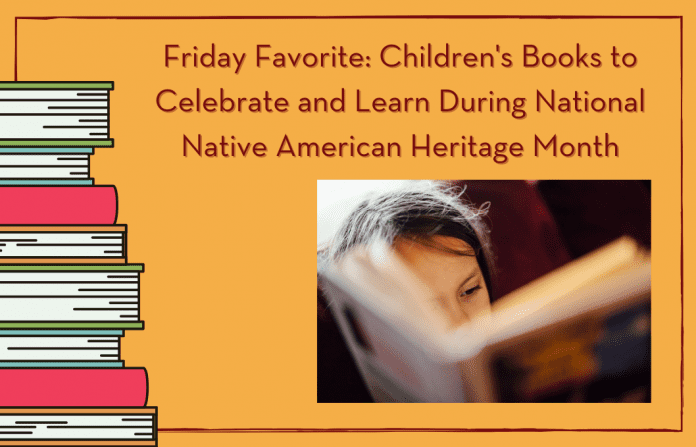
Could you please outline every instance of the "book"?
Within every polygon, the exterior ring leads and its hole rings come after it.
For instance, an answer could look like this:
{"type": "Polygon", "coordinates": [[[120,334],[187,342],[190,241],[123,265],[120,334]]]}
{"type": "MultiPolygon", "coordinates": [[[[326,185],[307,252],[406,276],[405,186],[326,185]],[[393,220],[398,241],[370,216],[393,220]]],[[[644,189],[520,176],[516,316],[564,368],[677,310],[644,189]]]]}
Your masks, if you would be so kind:
{"type": "Polygon", "coordinates": [[[0,408],[0,445],[70,445],[74,446],[91,445],[155,446],[157,439],[157,407],[103,408],[88,407],[84,408],[69,408],[0,408]]]}
{"type": "Polygon", "coordinates": [[[144,270],[144,264],[57,264],[53,265],[37,264],[0,264],[0,330],[11,329],[59,329],[66,330],[73,329],[110,330],[143,329],[144,323],[139,321],[139,276],[144,270]],[[96,310],[74,310],[87,308],[96,310]]]}
{"type": "Polygon", "coordinates": [[[139,304],[137,298],[127,299],[122,298],[123,293],[114,292],[112,296],[87,296],[78,298],[68,297],[37,297],[33,296],[15,297],[3,297],[0,301],[0,323],[25,321],[38,323],[43,322],[130,322],[139,320],[139,304]]]}
{"type": "Polygon", "coordinates": [[[0,215],[0,225],[75,225],[79,224],[100,225],[116,224],[118,205],[116,188],[112,186],[0,186],[0,207],[3,211],[0,215]]]}
{"type": "Polygon", "coordinates": [[[330,306],[361,374],[375,401],[382,402],[491,402],[650,401],[650,255],[629,238],[622,238],[539,279],[497,301],[489,313],[484,313],[455,328],[433,305],[437,298],[429,288],[390,247],[378,244],[357,249],[322,273],[321,280],[330,300],[330,306]]]}
{"type": "Polygon", "coordinates": [[[100,407],[143,406],[147,405],[148,389],[148,379],[146,370],[142,368],[68,369],[0,369],[0,407],[50,407],[59,406],[84,407],[89,406],[100,407]]]}
{"type": "Polygon", "coordinates": [[[112,336],[105,336],[86,331],[79,335],[64,335],[54,334],[49,331],[41,335],[36,335],[31,331],[12,331],[16,333],[10,336],[0,329],[0,364],[11,362],[53,362],[120,361],[120,339],[122,335],[112,336]]]}
{"type": "Polygon", "coordinates": [[[110,92],[114,87],[113,82],[0,82],[0,115],[3,124],[0,128],[0,147],[113,147],[113,139],[109,138],[110,128],[110,92]]]}
{"type": "Polygon", "coordinates": [[[126,263],[126,235],[127,227],[123,225],[97,226],[81,225],[79,226],[0,226],[0,263],[14,263],[18,262],[33,263],[126,263]]]}
{"type": "Polygon", "coordinates": [[[42,185],[52,182],[65,182],[62,184],[79,184],[86,185],[93,184],[93,180],[90,176],[90,155],[94,153],[93,149],[86,149],[90,152],[85,152],[79,148],[69,149],[48,153],[43,151],[39,148],[29,148],[23,151],[17,151],[17,149],[0,148],[0,184],[9,185],[32,184],[40,181],[42,185]]]}
{"type": "Polygon", "coordinates": [[[0,368],[106,368],[123,367],[124,363],[121,357],[121,339],[124,335],[124,330],[74,330],[0,329],[0,368]]]}

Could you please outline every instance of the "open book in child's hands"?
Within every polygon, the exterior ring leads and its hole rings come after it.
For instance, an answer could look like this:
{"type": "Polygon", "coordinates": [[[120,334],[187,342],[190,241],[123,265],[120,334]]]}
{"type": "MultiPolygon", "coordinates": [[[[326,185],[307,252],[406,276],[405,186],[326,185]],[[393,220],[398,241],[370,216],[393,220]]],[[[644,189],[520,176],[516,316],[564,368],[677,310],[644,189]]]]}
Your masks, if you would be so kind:
{"type": "Polygon", "coordinates": [[[490,312],[481,312],[463,325],[455,326],[429,287],[390,246],[377,245],[355,249],[322,273],[322,282],[329,299],[329,304],[365,382],[374,399],[379,402],[650,402],[650,314],[650,255],[631,239],[624,237],[540,278],[496,301],[490,312]]]}

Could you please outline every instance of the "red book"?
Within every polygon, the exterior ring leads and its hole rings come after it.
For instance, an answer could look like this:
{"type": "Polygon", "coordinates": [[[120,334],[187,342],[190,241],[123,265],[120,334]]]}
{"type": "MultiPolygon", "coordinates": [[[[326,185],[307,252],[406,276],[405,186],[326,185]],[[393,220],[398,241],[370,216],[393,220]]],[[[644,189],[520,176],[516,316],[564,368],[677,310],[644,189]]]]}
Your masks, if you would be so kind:
{"type": "Polygon", "coordinates": [[[0,369],[0,407],[32,407],[55,406],[69,407],[74,406],[116,407],[123,406],[146,406],[148,394],[148,378],[145,368],[109,368],[107,369],[0,369]]]}
{"type": "Polygon", "coordinates": [[[97,225],[114,224],[117,218],[118,202],[115,186],[3,186],[0,190],[0,225],[64,225],[87,224],[97,225]]]}

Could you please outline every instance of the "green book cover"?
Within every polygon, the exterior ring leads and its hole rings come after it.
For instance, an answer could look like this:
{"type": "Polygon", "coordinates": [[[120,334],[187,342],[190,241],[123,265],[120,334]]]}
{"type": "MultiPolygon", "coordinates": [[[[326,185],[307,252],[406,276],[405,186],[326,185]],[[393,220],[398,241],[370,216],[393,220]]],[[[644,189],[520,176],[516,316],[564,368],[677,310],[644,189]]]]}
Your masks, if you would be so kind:
{"type": "Polygon", "coordinates": [[[67,272],[74,271],[129,271],[144,272],[144,264],[0,264],[0,272],[7,271],[63,271],[67,272]]]}
{"type": "Polygon", "coordinates": [[[63,82],[59,81],[47,82],[0,82],[0,89],[17,90],[105,90],[114,90],[114,82],[63,82]]]}

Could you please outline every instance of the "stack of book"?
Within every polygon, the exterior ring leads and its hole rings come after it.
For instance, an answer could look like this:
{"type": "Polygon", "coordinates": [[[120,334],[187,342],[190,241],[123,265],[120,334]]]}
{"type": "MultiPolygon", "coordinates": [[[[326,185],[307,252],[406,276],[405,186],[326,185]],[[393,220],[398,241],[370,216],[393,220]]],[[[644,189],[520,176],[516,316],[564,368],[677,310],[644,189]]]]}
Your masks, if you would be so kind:
{"type": "Polygon", "coordinates": [[[89,159],[96,147],[114,147],[109,132],[111,82],[2,82],[0,86],[0,445],[157,445],[157,408],[147,407],[148,379],[145,368],[125,367],[121,354],[121,339],[127,330],[143,330],[144,324],[140,317],[139,283],[145,265],[127,263],[127,225],[117,225],[118,200],[115,186],[95,186],[91,177],[89,159]]]}

